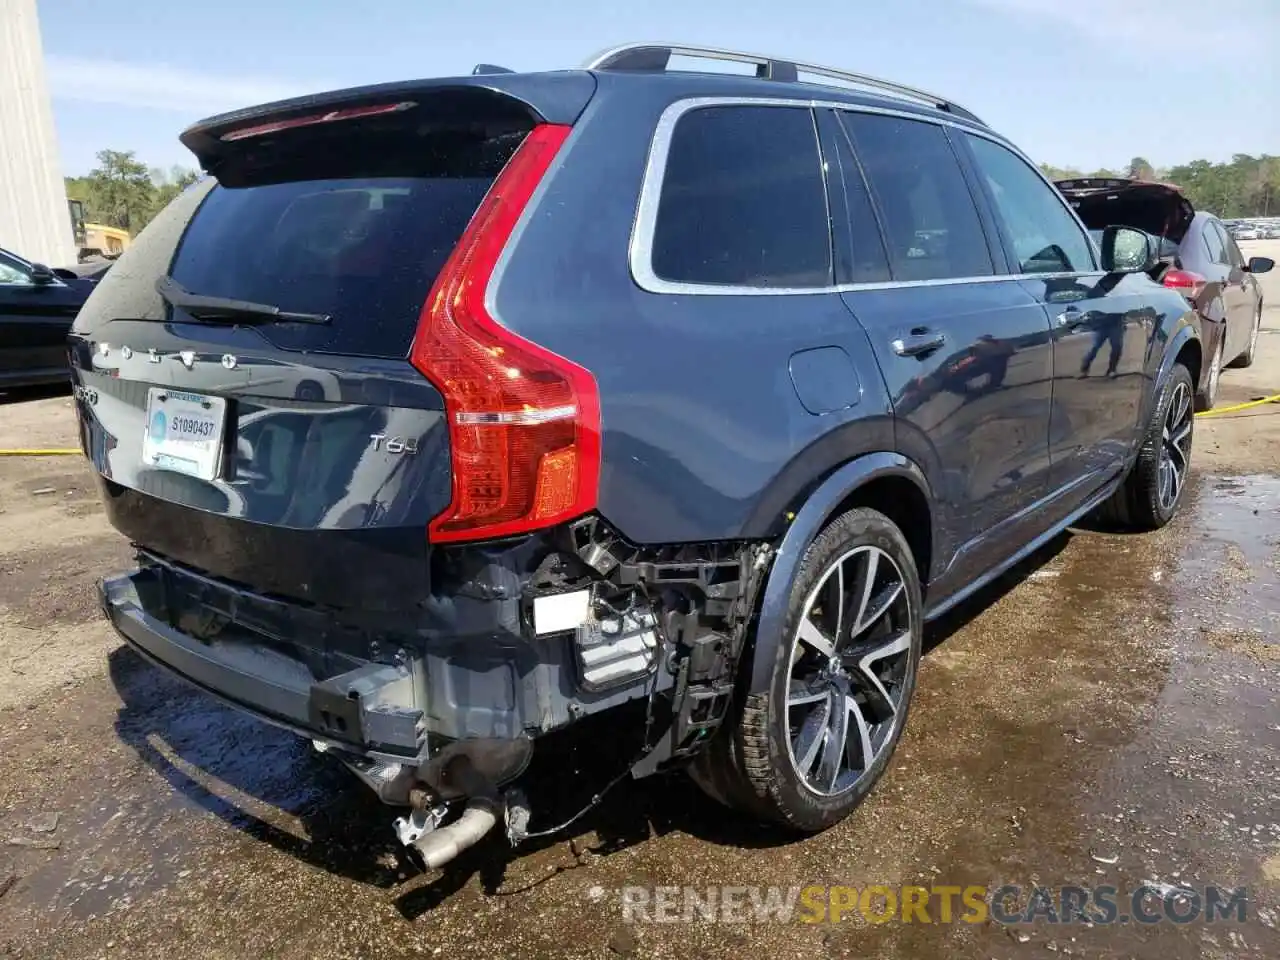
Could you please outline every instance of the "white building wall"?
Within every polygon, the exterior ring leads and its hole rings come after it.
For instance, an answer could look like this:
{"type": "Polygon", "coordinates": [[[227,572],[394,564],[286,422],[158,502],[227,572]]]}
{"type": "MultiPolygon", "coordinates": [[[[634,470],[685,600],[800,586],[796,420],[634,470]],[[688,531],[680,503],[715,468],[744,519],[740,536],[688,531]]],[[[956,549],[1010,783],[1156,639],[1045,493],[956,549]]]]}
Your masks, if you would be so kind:
{"type": "Polygon", "coordinates": [[[0,0],[0,245],[26,259],[57,266],[75,263],[76,257],[48,89],[35,0],[0,0]]]}

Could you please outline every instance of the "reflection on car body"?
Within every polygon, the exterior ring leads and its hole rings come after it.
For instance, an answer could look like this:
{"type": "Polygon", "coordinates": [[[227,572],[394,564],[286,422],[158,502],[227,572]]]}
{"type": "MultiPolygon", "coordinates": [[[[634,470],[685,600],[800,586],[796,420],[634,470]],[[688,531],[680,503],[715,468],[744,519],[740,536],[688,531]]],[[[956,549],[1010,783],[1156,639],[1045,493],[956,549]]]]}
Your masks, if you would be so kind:
{"type": "Polygon", "coordinates": [[[1245,257],[1235,240],[1257,236],[1257,230],[1249,223],[1237,223],[1230,229],[1213,214],[1197,210],[1177,185],[1117,178],[1088,178],[1058,181],[1058,186],[1097,238],[1106,226],[1122,224],[1145,232],[1159,240],[1158,261],[1150,276],[1171,288],[1179,290],[1194,305],[1200,318],[1207,359],[1196,388],[1199,409],[1210,409],[1216,400],[1221,369],[1229,365],[1249,366],[1255,357],[1261,325],[1262,295],[1255,275],[1273,268],[1269,257],[1245,257]]]}

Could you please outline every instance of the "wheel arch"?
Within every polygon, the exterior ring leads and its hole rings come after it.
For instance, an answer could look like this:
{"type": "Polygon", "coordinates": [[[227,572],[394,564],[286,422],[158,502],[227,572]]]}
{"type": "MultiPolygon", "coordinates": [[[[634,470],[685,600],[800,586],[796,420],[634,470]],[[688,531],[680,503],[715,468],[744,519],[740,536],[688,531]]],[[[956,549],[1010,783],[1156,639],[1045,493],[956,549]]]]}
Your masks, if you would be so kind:
{"type": "Polygon", "coordinates": [[[1157,382],[1157,386],[1162,383],[1175,363],[1180,363],[1187,368],[1191,375],[1193,384],[1199,386],[1205,369],[1204,346],[1202,340],[1189,328],[1184,328],[1175,342],[1171,343],[1163,362],[1157,382]]]}
{"type": "Polygon", "coordinates": [[[933,550],[935,517],[931,508],[932,498],[929,484],[918,464],[898,452],[882,451],[861,455],[836,469],[812,491],[791,520],[779,544],[764,588],[752,648],[749,694],[767,691],[778,646],[783,642],[782,633],[792,586],[802,559],[809,546],[830,520],[854,506],[867,506],[880,510],[899,526],[911,547],[922,582],[928,579],[933,550]]]}
{"type": "Polygon", "coordinates": [[[1191,375],[1194,391],[1198,396],[1202,390],[1202,378],[1206,369],[1205,344],[1201,335],[1201,328],[1206,321],[1192,310],[1188,310],[1168,323],[1168,331],[1160,359],[1142,401],[1138,423],[1139,437],[1153,414],[1155,401],[1174,364],[1181,363],[1188,368],[1191,375]]]}

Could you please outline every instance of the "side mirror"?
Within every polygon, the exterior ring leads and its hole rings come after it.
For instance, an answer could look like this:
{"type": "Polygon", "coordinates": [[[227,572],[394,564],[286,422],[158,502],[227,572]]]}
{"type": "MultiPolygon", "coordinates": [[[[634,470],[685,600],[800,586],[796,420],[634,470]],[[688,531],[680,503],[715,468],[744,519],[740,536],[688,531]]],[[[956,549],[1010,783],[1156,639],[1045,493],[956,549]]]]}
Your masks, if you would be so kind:
{"type": "Polygon", "coordinates": [[[29,278],[34,285],[45,285],[52,284],[56,278],[54,273],[48,266],[38,263],[31,263],[29,278]]]}
{"type": "Polygon", "coordinates": [[[1272,258],[1264,257],[1251,257],[1246,265],[1246,271],[1253,274],[1260,274],[1268,272],[1273,269],[1275,262],[1272,258]]]}
{"type": "Polygon", "coordinates": [[[1110,273],[1135,273],[1151,271],[1159,264],[1159,252],[1155,239],[1144,231],[1122,226],[1109,226],[1102,231],[1101,248],[1103,269],[1110,273]]]}

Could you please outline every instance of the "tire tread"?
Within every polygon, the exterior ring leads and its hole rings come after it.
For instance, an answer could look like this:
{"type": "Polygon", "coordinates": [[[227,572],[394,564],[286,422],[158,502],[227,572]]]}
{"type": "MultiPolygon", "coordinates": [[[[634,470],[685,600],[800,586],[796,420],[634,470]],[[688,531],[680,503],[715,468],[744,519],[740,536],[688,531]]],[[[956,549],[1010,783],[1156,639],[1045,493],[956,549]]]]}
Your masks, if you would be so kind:
{"type": "MultiPolygon", "coordinates": [[[[802,833],[823,829],[842,819],[862,800],[887,763],[895,745],[891,745],[869,783],[849,800],[813,801],[797,807],[786,780],[790,762],[784,751],[779,750],[770,729],[772,693],[745,694],[734,723],[726,723],[713,742],[695,760],[691,771],[696,782],[713,798],[728,806],[802,833]]],[[[909,546],[900,531],[885,515],[868,508],[854,508],[831,521],[810,544],[795,580],[800,584],[816,568],[827,562],[828,554],[869,527],[893,542],[899,565],[910,566],[902,572],[909,579],[917,614],[920,604],[918,579],[909,546]]],[[[793,608],[786,619],[788,636],[797,613],[793,608]]],[[[779,663],[790,647],[784,641],[778,651],[779,663]]],[[[910,687],[903,708],[904,715],[909,707],[910,687]]],[[[797,603],[793,586],[792,606],[797,603]]]]}
{"type": "MultiPolygon", "coordinates": [[[[1158,472],[1163,424],[1176,385],[1182,383],[1195,394],[1190,371],[1180,363],[1174,363],[1161,389],[1139,451],[1130,472],[1108,500],[1098,507],[1097,517],[1106,524],[1120,528],[1151,531],[1162,527],[1172,519],[1181,500],[1181,495],[1167,514],[1159,504],[1159,479],[1158,472]]],[[[1192,440],[1194,451],[1194,426],[1192,440]]]]}

